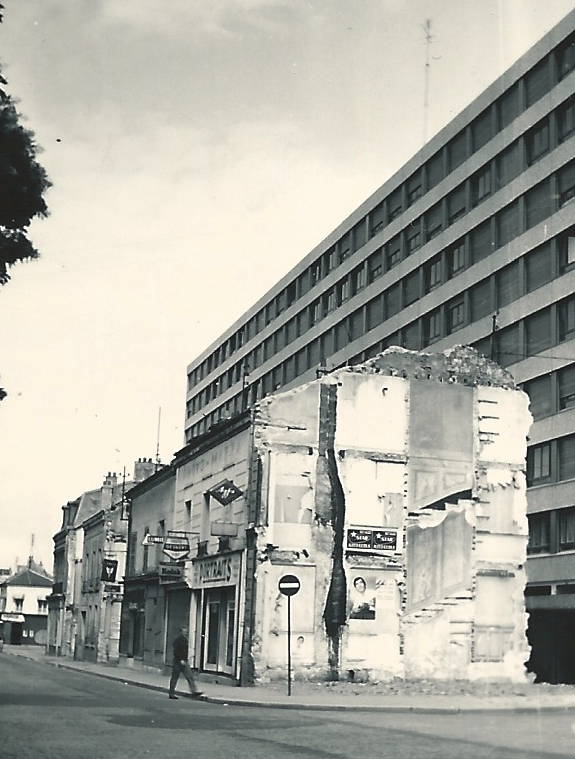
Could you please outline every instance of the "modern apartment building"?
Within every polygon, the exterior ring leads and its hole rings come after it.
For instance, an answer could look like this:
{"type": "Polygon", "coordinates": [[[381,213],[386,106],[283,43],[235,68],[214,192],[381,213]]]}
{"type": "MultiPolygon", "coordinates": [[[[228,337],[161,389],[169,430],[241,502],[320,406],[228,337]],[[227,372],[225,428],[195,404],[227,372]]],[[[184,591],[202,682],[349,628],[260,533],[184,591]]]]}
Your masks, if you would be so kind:
{"type": "Polygon", "coordinates": [[[269,393],[308,381],[325,369],[362,362],[391,345],[439,351],[457,344],[471,344],[508,368],[530,396],[534,422],[530,434],[527,468],[530,534],[527,597],[530,616],[531,665],[541,679],[575,683],[575,654],[571,642],[575,627],[575,11],[570,14],[439,133],[189,366],[186,405],[186,443],[205,432],[222,418],[236,414],[269,393]]]}

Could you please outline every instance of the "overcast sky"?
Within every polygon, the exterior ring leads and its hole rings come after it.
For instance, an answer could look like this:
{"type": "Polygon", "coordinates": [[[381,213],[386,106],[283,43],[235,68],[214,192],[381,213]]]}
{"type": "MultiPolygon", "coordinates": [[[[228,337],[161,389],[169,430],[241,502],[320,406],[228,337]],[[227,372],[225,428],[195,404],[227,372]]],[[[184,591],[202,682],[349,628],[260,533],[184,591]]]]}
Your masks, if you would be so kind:
{"type": "Polygon", "coordinates": [[[61,506],[86,490],[99,487],[107,470],[132,473],[135,458],[156,456],[158,411],[161,406],[160,453],[165,462],[183,445],[186,365],[423,145],[424,130],[425,21],[430,18],[432,35],[427,137],[431,137],[573,7],[571,0],[136,0],[4,0],[5,18],[0,27],[0,61],[14,99],[43,151],[39,157],[53,184],[46,197],[52,215],[33,224],[31,233],[42,259],[12,268],[12,281],[0,290],[0,376],[9,396],[0,405],[0,567],[26,561],[34,533],[36,558],[52,568],[52,536],[61,525],[61,506]]]}

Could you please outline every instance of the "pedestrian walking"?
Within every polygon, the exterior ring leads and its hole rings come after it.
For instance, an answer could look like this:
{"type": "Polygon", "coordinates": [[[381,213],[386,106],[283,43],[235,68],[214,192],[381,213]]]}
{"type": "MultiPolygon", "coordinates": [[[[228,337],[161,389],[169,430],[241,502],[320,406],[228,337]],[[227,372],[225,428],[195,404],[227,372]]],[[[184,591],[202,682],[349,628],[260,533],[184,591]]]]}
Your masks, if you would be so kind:
{"type": "Polygon", "coordinates": [[[169,687],[169,699],[175,699],[179,698],[175,694],[175,689],[181,673],[187,680],[189,687],[191,696],[197,698],[203,694],[197,688],[192,670],[188,660],[188,652],[189,648],[188,637],[188,627],[182,627],[178,636],[173,642],[173,653],[172,672],[169,687]]]}

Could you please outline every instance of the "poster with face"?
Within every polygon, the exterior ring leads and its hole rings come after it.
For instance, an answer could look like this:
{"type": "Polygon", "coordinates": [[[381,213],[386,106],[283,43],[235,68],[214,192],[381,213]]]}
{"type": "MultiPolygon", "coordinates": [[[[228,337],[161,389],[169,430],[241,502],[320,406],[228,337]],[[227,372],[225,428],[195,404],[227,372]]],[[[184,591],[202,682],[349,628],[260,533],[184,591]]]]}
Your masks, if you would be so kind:
{"type": "Polygon", "coordinates": [[[357,573],[351,580],[350,595],[350,610],[349,615],[350,619],[363,620],[375,620],[376,596],[375,579],[366,574],[361,574],[357,573]]]}

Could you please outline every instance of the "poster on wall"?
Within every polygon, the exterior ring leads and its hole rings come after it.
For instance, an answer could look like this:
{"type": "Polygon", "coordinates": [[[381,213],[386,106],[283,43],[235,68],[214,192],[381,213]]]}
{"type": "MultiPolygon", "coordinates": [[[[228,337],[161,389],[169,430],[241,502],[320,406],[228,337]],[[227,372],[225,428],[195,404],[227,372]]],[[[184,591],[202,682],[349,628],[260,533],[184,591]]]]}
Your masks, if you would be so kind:
{"type": "Polygon", "coordinates": [[[357,620],[375,620],[376,614],[376,591],[374,578],[363,574],[358,574],[353,577],[350,589],[350,594],[349,601],[350,605],[349,618],[357,620]]]}

